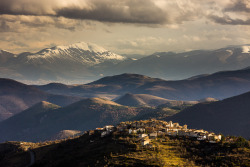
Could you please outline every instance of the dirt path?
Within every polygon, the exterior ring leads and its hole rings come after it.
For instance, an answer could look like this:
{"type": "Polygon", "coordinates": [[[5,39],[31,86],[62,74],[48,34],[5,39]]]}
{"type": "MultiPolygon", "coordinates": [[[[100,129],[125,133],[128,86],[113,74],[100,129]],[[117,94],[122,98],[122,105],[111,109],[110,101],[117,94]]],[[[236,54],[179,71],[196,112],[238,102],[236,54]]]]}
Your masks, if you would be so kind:
{"type": "Polygon", "coordinates": [[[30,156],[30,164],[26,166],[28,167],[32,166],[35,162],[35,154],[32,150],[28,149],[30,156]]]}

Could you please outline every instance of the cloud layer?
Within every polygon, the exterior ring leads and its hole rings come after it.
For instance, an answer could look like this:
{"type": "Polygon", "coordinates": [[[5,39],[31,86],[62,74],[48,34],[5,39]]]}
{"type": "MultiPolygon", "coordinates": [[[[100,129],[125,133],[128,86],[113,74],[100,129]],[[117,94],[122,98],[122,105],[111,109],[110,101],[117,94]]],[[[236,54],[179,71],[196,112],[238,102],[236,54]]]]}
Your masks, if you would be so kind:
{"type": "Polygon", "coordinates": [[[64,0],[45,0],[41,1],[31,0],[0,0],[0,15],[22,15],[41,16],[62,17],[74,19],[87,20],[93,20],[102,22],[121,23],[155,24],[167,24],[180,23],[183,21],[193,20],[196,17],[200,15],[200,11],[197,5],[193,2],[189,0],[178,0],[174,1],[162,0],[115,0],[117,1],[109,0],[74,0],[70,1],[64,0]]]}
{"type": "MultiPolygon", "coordinates": [[[[197,0],[118,0],[70,0],[72,1],[64,0],[45,0],[41,1],[31,0],[0,0],[0,15],[5,15],[5,17],[12,15],[20,16],[21,15],[43,17],[52,17],[56,26],[58,26],[58,19],[54,19],[60,17],[79,20],[89,20],[112,23],[126,23],[152,25],[159,25],[180,24],[186,21],[191,21],[203,18],[207,18],[215,23],[237,25],[250,25],[250,15],[246,15],[250,13],[250,0],[224,0],[219,2],[214,0],[205,0],[201,2],[197,0]],[[237,16],[236,18],[231,16],[232,14],[237,16]]],[[[8,29],[6,21],[1,23],[1,26],[8,29]]],[[[66,29],[73,29],[66,26],[66,29]]]]}
{"type": "Polygon", "coordinates": [[[250,29],[250,0],[148,0],[0,0],[0,33],[1,37],[0,46],[8,50],[9,46],[12,50],[19,51],[27,50],[34,47],[37,49],[49,46],[53,44],[65,44],[82,40],[87,40],[93,42],[99,41],[101,45],[113,46],[111,49],[119,48],[123,53],[128,52],[133,53],[136,49],[138,53],[149,53],[155,50],[175,50],[176,48],[191,49],[199,47],[206,48],[209,46],[214,47],[224,41],[228,43],[237,42],[249,42],[247,35],[250,29]],[[38,40],[40,44],[34,44],[38,40]]]}

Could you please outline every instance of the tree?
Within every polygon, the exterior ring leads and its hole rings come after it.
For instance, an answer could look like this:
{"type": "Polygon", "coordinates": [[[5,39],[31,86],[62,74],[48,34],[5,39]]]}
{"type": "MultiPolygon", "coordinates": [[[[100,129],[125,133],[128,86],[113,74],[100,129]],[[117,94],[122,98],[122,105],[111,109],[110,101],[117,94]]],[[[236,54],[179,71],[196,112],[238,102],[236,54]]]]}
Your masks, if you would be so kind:
{"type": "Polygon", "coordinates": [[[226,138],[225,137],[222,133],[221,135],[221,143],[224,143],[226,138]]]}
{"type": "Polygon", "coordinates": [[[248,141],[244,138],[240,136],[241,137],[238,137],[235,143],[234,143],[237,148],[247,147],[248,145],[248,141]]]}

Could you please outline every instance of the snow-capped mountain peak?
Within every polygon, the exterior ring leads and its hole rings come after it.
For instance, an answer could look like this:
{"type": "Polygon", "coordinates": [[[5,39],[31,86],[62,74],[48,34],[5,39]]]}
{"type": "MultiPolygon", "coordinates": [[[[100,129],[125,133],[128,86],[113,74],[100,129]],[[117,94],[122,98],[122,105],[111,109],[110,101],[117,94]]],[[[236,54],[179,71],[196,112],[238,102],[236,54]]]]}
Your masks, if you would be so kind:
{"type": "Polygon", "coordinates": [[[66,50],[72,48],[83,50],[93,52],[100,53],[107,52],[109,52],[105,49],[104,48],[92,43],[78,42],[79,43],[75,43],[70,45],[58,46],[56,46],[55,49],[64,50],[66,50]]]}
{"type": "Polygon", "coordinates": [[[38,64],[52,63],[60,60],[66,60],[70,62],[74,62],[79,63],[90,66],[105,62],[107,61],[115,63],[122,61],[126,59],[126,57],[113,53],[105,49],[104,48],[92,43],[79,42],[74,44],[61,46],[57,46],[50,48],[42,50],[41,51],[34,54],[27,55],[27,63],[38,64]]]}

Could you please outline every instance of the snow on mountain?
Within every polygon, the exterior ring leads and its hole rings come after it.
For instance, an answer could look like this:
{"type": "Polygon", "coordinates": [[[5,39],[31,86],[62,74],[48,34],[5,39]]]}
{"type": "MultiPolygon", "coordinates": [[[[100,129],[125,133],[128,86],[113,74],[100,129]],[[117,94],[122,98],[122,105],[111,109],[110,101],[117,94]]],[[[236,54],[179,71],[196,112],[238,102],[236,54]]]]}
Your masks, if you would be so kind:
{"type": "Polygon", "coordinates": [[[229,49],[225,50],[231,54],[229,55],[233,55],[233,51],[229,49]]]}
{"type": "Polygon", "coordinates": [[[126,59],[126,57],[113,53],[95,44],[91,43],[88,43],[80,42],[78,43],[77,43],[65,46],[58,46],[42,50],[34,54],[27,55],[26,58],[27,58],[26,63],[31,64],[39,64],[39,65],[48,63],[52,63],[65,60],[70,62],[74,62],[90,66],[106,62],[106,61],[114,63],[117,63],[126,59]]]}
{"type": "Polygon", "coordinates": [[[250,46],[242,46],[242,53],[250,53],[250,46]]]}

